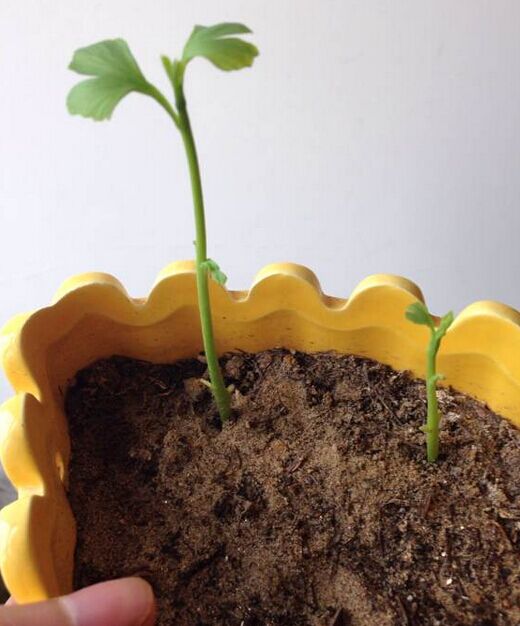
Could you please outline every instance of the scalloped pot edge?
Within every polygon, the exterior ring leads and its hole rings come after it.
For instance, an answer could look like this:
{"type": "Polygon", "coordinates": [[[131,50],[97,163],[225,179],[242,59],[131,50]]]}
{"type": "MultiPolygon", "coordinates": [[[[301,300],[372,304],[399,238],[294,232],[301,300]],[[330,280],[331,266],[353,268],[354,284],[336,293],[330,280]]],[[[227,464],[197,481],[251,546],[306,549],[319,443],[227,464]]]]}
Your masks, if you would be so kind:
{"type": "MultiPolygon", "coordinates": [[[[0,568],[7,586],[16,601],[24,604],[71,591],[76,526],[66,498],[67,470],[70,448],[63,406],[63,390],[76,371],[99,358],[120,354],[161,363],[195,355],[202,349],[193,262],[177,262],[163,269],[147,299],[131,299],[117,279],[105,274],[84,274],[65,281],[49,307],[11,319],[0,332],[0,347],[4,371],[17,394],[0,407],[0,453],[6,472],[18,491],[18,499],[0,512],[0,568]]],[[[229,291],[212,282],[210,290],[219,353],[239,348],[251,352],[279,346],[312,352],[330,350],[369,357],[424,377],[424,351],[429,330],[409,323],[403,315],[407,306],[423,296],[417,286],[406,279],[389,275],[374,275],[362,281],[347,300],[324,295],[313,272],[301,266],[286,263],[267,266],[259,272],[249,291],[229,291]]],[[[520,313],[494,302],[480,302],[469,306],[459,315],[445,337],[438,357],[439,369],[446,377],[444,382],[485,402],[493,409],[520,427],[520,313]]]]}

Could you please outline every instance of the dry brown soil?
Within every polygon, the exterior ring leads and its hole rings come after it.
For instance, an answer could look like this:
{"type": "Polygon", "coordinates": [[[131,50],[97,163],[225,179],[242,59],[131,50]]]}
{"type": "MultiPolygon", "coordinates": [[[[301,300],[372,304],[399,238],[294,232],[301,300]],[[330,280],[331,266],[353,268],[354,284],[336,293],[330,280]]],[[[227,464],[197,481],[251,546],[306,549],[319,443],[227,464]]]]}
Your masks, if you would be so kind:
{"type": "Polygon", "coordinates": [[[117,576],[140,575],[151,582],[159,599],[160,626],[382,626],[399,625],[460,626],[518,626],[520,622],[520,432],[477,401],[451,390],[438,391],[443,421],[440,462],[431,465],[425,461],[424,435],[419,429],[426,412],[424,383],[375,362],[352,356],[298,353],[280,349],[255,354],[233,353],[222,359],[227,384],[233,384],[234,417],[221,430],[208,389],[199,382],[206,369],[202,358],[162,366],[120,357],[99,361],[78,374],[67,391],[66,404],[72,440],[70,498],[78,523],[75,584],[80,587],[117,576]]]}

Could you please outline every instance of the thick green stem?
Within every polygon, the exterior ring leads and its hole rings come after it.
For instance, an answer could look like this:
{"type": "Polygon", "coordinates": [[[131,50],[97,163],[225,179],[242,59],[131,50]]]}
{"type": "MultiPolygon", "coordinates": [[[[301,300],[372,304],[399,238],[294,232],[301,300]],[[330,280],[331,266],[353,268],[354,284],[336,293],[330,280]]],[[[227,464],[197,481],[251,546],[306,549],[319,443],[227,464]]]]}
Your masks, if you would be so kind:
{"type": "Polygon", "coordinates": [[[207,259],[207,250],[204,206],[200,172],[197,153],[182,87],[182,83],[175,86],[175,96],[178,115],[179,127],[182,137],[188,162],[193,199],[196,234],[195,246],[196,250],[196,274],[199,309],[204,349],[207,362],[212,390],[222,422],[226,421],[230,415],[230,397],[225,385],[219,365],[215,346],[208,283],[208,272],[204,264],[207,259]]]}
{"type": "Polygon", "coordinates": [[[427,421],[425,430],[426,434],[427,450],[427,457],[429,462],[436,462],[439,451],[439,420],[438,405],[436,391],[437,384],[436,359],[440,341],[436,334],[435,330],[432,329],[432,335],[427,354],[427,370],[426,374],[427,402],[427,421]]]}

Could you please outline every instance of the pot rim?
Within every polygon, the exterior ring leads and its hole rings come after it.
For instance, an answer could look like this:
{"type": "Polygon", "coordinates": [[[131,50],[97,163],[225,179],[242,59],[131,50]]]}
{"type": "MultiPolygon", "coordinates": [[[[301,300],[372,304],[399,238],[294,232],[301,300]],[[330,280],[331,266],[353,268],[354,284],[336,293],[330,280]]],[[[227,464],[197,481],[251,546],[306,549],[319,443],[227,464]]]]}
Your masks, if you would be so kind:
{"type": "MultiPolygon", "coordinates": [[[[72,566],[76,526],[66,498],[67,469],[70,450],[61,391],[76,371],[91,361],[112,354],[115,349],[140,358],[162,361],[196,354],[201,350],[194,265],[190,260],[170,264],[160,272],[147,298],[131,298],[118,280],[109,274],[91,273],[74,276],[63,283],[48,307],[12,318],[0,331],[0,352],[2,366],[16,394],[0,406],[0,456],[6,472],[18,492],[18,499],[0,511],[0,568],[6,584],[17,603],[32,602],[68,592],[72,586],[72,566]]],[[[335,349],[379,360],[399,370],[410,370],[415,376],[424,377],[424,353],[429,330],[409,323],[403,316],[407,306],[418,299],[424,301],[420,288],[405,278],[387,274],[375,274],[361,281],[348,299],[325,295],[315,274],[304,266],[288,263],[275,263],[262,268],[247,291],[231,291],[211,281],[210,290],[219,353],[235,348],[253,351],[281,345],[310,352],[335,349]]],[[[438,368],[446,377],[442,384],[450,385],[487,403],[492,409],[520,427],[520,312],[492,300],[473,303],[461,312],[444,338],[438,357],[438,368]]]]}

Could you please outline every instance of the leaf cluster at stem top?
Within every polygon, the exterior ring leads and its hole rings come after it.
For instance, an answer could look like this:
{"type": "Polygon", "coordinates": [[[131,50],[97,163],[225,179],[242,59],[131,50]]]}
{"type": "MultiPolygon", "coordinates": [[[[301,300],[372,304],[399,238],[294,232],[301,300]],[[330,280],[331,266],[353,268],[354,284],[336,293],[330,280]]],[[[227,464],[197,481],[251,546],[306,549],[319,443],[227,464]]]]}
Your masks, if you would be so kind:
{"type": "MultiPolygon", "coordinates": [[[[77,50],[69,66],[71,70],[90,77],[73,86],[68,96],[67,105],[69,112],[99,121],[109,119],[119,102],[131,92],[140,93],[152,97],[166,110],[177,126],[179,126],[178,112],[159,90],[145,78],[126,41],[121,38],[103,41],[77,50]]],[[[223,23],[212,26],[195,26],[185,46],[180,60],[170,60],[167,56],[162,57],[163,65],[173,86],[177,106],[183,102],[182,87],[185,69],[188,63],[196,57],[205,58],[218,68],[226,71],[237,70],[251,66],[258,53],[257,48],[251,43],[233,35],[242,35],[251,33],[250,28],[238,23],[223,23]]]]}
{"type": "Polygon", "coordinates": [[[409,306],[405,314],[407,319],[415,324],[427,326],[431,331],[435,338],[439,340],[444,336],[454,320],[454,315],[452,310],[442,317],[438,325],[436,325],[436,320],[430,313],[424,303],[420,301],[417,301],[409,306]]]}

